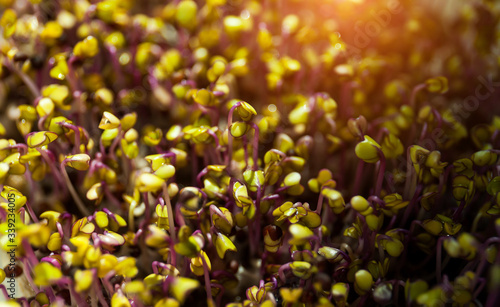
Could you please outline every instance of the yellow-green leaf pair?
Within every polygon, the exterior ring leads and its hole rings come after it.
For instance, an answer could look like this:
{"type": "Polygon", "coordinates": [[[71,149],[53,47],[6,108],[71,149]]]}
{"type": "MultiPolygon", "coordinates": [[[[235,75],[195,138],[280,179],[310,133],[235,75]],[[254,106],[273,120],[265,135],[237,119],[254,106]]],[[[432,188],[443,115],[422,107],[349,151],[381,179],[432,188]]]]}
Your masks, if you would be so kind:
{"type": "Polygon", "coordinates": [[[365,135],[364,137],[364,141],[361,142],[356,145],[355,150],[356,156],[362,160],[368,163],[374,163],[378,162],[380,158],[381,146],[375,141],[370,137],[365,135]]]}

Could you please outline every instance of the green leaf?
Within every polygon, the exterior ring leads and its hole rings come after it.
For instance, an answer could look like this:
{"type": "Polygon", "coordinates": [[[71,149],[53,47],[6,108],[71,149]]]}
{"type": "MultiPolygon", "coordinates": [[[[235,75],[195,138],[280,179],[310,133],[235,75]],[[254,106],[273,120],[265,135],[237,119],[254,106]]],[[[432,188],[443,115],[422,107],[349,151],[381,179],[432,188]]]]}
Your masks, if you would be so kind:
{"type": "Polygon", "coordinates": [[[34,132],[29,134],[27,138],[27,145],[32,148],[37,147],[41,147],[46,145],[52,142],[58,138],[58,135],[55,133],[47,131],[41,131],[37,132],[34,132]]]}
{"type": "Polygon", "coordinates": [[[234,244],[228,237],[221,233],[217,233],[217,236],[215,240],[215,246],[219,257],[222,259],[224,258],[227,251],[230,250],[236,252],[237,250],[234,244]]]}

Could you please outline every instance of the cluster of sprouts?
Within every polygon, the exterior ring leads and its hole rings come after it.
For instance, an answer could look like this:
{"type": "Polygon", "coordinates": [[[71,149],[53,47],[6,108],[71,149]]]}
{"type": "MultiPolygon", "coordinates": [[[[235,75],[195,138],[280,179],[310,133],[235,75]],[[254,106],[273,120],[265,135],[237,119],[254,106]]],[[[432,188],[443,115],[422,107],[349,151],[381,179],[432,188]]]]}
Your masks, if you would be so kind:
{"type": "Polygon", "coordinates": [[[447,0],[441,8],[431,1],[389,0],[148,0],[0,0],[0,246],[2,255],[15,255],[0,271],[0,298],[9,306],[135,306],[489,306],[500,305],[500,81],[500,7],[496,1],[478,0],[458,4],[447,0]]]}

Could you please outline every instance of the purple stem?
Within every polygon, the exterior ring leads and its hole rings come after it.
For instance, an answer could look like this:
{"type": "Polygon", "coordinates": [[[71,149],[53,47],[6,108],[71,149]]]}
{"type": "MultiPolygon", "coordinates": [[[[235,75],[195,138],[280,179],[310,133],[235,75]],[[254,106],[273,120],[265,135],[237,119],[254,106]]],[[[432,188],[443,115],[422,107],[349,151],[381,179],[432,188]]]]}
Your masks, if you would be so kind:
{"type": "Polygon", "coordinates": [[[110,282],[109,280],[116,274],[114,270],[113,270],[109,272],[101,279],[101,280],[106,289],[110,295],[110,297],[113,292],[113,287],[110,282]]]}
{"type": "MultiPolygon", "coordinates": [[[[115,152],[116,148],[120,142],[123,137],[123,131],[120,126],[118,129],[119,129],[119,133],[117,137],[113,140],[113,142],[110,147],[109,151],[109,155],[112,160],[117,160],[116,157],[115,152]]],[[[123,151],[122,154],[124,154],[123,151]]]]}
{"type": "Polygon", "coordinates": [[[263,277],[265,273],[265,266],[268,255],[268,251],[266,250],[265,249],[261,257],[261,262],[260,273],[260,277],[263,277]]]}
{"type": "Polygon", "coordinates": [[[77,60],[77,57],[73,56],[71,56],[68,60],[67,64],[68,68],[68,72],[67,77],[68,83],[70,86],[72,93],[73,93],[79,90],[79,88],[75,72],[73,68],[73,65],[76,60],[77,60]]]}
{"type": "Polygon", "coordinates": [[[211,287],[209,272],[208,266],[205,258],[200,252],[198,256],[202,259],[204,271],[205,286],[206,290],[207,298],[207,303],[211,301],[212,300],[211,287]]]}
{"type": "Polygon", "coordinates": [[[478,278],[479,286],[478,285],[476,291],[474,291],[473,296],[474,299],[481,293],[483,289],[486,284],[486,280],[483,278],[478,278]]]}
{"type": "Polygon", "coordinates": [[[53,266],[58,268],[61,269],[61,265],[57,259],[50,257],[44,257],[39,261],[42,262],[47,262],[53,265],[53,266]]]}
{"type": "Polygon", "coordinates": [[[278,274],[280,278],[280,279],[284,284],[286,281],[286,279],[285,270],[289,270],[290,268],[290,264],[292,263],[288,262],[290,263],[283,264],[279,269],[278,274]]]}
{"type": "Polygon", "coordinates": [[[213,137],[216,145],[216,163],[220,164],[222,163],[220,155],[220,144],[219,140],[217,136],[211,129],[207,129],[208,134],[213,137]]]}
{"type": "Polygon", "coordinates": [[[24,249],[26,254],[25,256],[30,263],[31,266],[33,266],[37,265],[39,261],[38,260],[32,248],[27,239],[23,239],[22,242],[23,249],[24,249]]]}
{"type": "Polygon", "coordinates": [[[114,204],[116,208],[120,208],[121,207],[121,203],[120,202],[111,192],[108,185],[104,180],[101,184],[104,189],[105,194],[108,199],[114,204]]]}
{"type": "MultiPolygon", "coordinates": [[[[100,282],[94,282],[93,285],[94,290],[98,298],[98,300],[102,307],[108,307],[108,305],[104,297],[101,286],[99,283],[100,282]]],[[[98,280],[96,271],[95,270],[94,276],[94,280],[98,280]]],[[[110,297],[112,292],[112,290],[110,293],[110,297]]]]}
{"type": "Polygon", "coordinates": [[[250,223],[254,224],[255,228],[254,229],[253,235],[251,238],[251,244],[255,247],[251,248],[253,251],[252,256],[255,252],[259,252],[258,246],[259,248],[259,242],[261,238],[261,219],[260,202],[262,190],[262,189],[259,182],[258,184],[257,196],[256,199],[255,204],[256,210],[255,215],[253,219],[250,223]]]}
{"type": "Polygon", "coordinates": [[[219,293],[217,296],[216,306],[222,306],[221,303],[221,301],[225,291],[224,287],[220,284],[216,283],[212,283],[212,287],[219,289],[220,292],[219,293]]]}
{"type": "Polygon", "coordinates": [[[456,222],[458,221],[466,205],[466,201],[462,200],[460,203],[460,206],[457,208],[452,217],[453,221],[456,222]]]}
{"type": "Polygon", "coordinates": [[[497,304],[500,292],[498,291],[491,291],[488,295],[487,301],[485,306],[488,307],[493,307],[497,306],[497,304]]]}
{"type": "Polygon", "coordinates": [[[424,122],[423,126],[419,140],[419,142],[422,142],[427,132],[428,125],[427,122],[424,122]]]}
{"type": "Polygon", "coordinates": [[[253,154],[253,162],[254,162],[253,166],[253,170],[256,171],[258,170],[258,155],[259,135],[259,129],[257,125],[255,123],[251,122],[250,124],[254,129],[254,135],[252,152],[253,154]]]}
{"type": "MultiPolygon", "coordinates": [[[[165,182],[163,186],[163,193],[165,201],[167,207],[167,211],[169,224],[169,230],[171,241],[171,245],[175,247],[176,241],[176,234],[174,218],[172,207],[169,194],[168,193],[167,183],[165,182]]],[[[174,267],[176,264],[176,258],[177,256],[174,248],[171,248],[171,263],[174,267]]]]}
{"type": "Polygon", "coordinates": [[[112,64],[117,78],[117,84],[118,88],[122,88],[123,80],[123,75],[121,71],[121,67],[119,62],[117,59],[117,51],[115,46],[106,44],[106,48],[110,55],[112,64]]]}
{"type": "Polygon", "coordinates": [[[32,220],[36,223],[40,222],[39,221],[31,206],[28,201],[27,201],[25,205],[30,216],[32,220]]]}
{"type": "Polygon", "coordinates": [[[317,208],[316,209],[316,213],[321,214],[321,212],[324,200],[324,196],[322,192],[322,190],[321,188],[320,194],[318,200],[317,208]]]}
{"type": "Polygon", "coordinates": [[[442,249],[443,242],[447,238],[442,236],[442,237],[439,238],[437,243],[436,262],[436,279],[438,284],[440,284],[442,280],[442,274],[441,276],[442,266],[441,268],[442,249]]]}
{"type": "MultiPolygon", "coordinates": [[[[250,252],[250,256],[252,256],[254,255],[256,251],[256,247],[255,240],[252,238],[250,238],[249,242],[250,252]]],[[[248,231],[249,234],[253,234],[255,230],[254,229],[254,218],[247,223],[248,231]]]]}
{"type": "Polygon", "coordinates": [[[44,286],[46,287],[42,287],[41,291],[48,295],[47,296],[50,302],[54,303],[57,300],[53,290],[52,287],[48,286],[44,286]]]}
{"type": "Polygon", "coordinates": [[[237,107],[241,105],[241,102],[236,102],[231,108],[228,114],[228,122],[227,126],[228,132],[228,149],[226,159],[226,164],[230,169],[230,165],[232,157],[232,136],[230,132],[230,128],[232,124],[232,119],[234,111],[237,107]]]}
{"type": "Polygon", "coordinates": [[[73,281],[72,282],[71,278],[68,278],[66,281],[67,284],[73,301],[73,298],[76,302],[76,306],[88,306],[87,302],[76,292],[73,281]]]}
{"type": "Polygon", "coordinates": [[[248,141],[246,136],[245,134],[242,138],[244,153],[244,159],[246,163],[245,168],[245,170],[248,166],[248,157],[249,159],[248,152],[248,141]]]}
{"type": "Polygon", "coordinates": [[[10,298],[4,285],[2,284],[0,284],[0,289],[1,289],[4,296],[6,300],[9,300],[10,298]]]}
{"type": "Polygon", "coordinates": [[[21,70],[20,70],[13,64],[7,60],[7,57],[5,57],[4,64],[7,68],[15,73],[26,85],[32,94],[35,98],[36,98],[42,95],[41,94],[38,88],[35,84],[32,79],[21,70]]]}
{"type": "Polygon", "coordinates": [[[418,92],[426,88],[426,84],[419,84],[415,86],[412,91],[411,94],[408,105],[413,108],[415,104],[416,98],[416,94],[417,96],[418,92]]]}
{"type": "Polygon", "coordinates": [[[28,154],[29,149],[27,145],[21,143],[17,143],[19,144],[16,144],[8,146],[9,149],[21,149],[22,151],[22,155],[26,154],[27,152],[28,154]]]}
{"type": "Polygon", "coordinates": [[[66,183],[66,185],[69,191],[79,210],[84,216],[88,216],[91,215],[90,211],[87,209],[85,205],[80,198],[69,177],[66,171],[65,166],[65,159],[60,165],[61,171],[64,176],[66,183]]]}
{"type": "MultiPolygon", "coordinates": [[[[32,278],[30,273],[26,273],[28,274],[25,274],[26,278],[27,279],[29,284],[36,294],[38,294],[40,291],[36,285],[35,284],[32,278]]],[[[30,272],[32,271],[32,267],[29,262],[28,259],[25,258],[23,262],[23,260],[20,261],[23,263],[26,272],[30,272]]]]}
{"type": "Polygon", "coordinates": [[[453,169],[453,165],[452,164],[448,166],[445,171],[443,177],[440,178],[439,187],[438,185],[438,190],[440,194],[443,192],[444,184],[445,186],[446,182],[451,170],[453,169]]]}
{"type": "Polygon", "coordinates": [[[68,128],[74,131],[75,137],[75,144],[73,149],[73,153],[75,153],[75,149],[76,149],[76,153],[80,153],[80,148],[81,138],[80,129],[76,126],[63,121],[59,122],[57,122],[58,125],[68,128]]]}
{"type": "Polygon", "coordinates": [[[403,217],[402,222],[400,225],[404,226],[406,223],[408,219],[410,214],[412,213],[417,202],[418,197],[423,188],[424,187],[420,184],[419,184],[410,202],[410,203],[406,209],[403,217]]]}
{"type": "Polygon", "coordinates": [[[148,192],[143,192],[143,196],[145,207],[145,222],[148,222],[150,220],[151,214],[151,210],[149,201],[148,192]]]}
{"type": "Polygon", "coordinates": [[[196,180],[199,187],[201,188],[203,187],[202,182],[201,180],[203,176],[205,176],[208,172],[208,168],[206,167],[196,176],[196,180]]]}
{"type": "Polygon", "coordinates": [[[280,197],[281,196],[277,194],[274,194],[266,196],[261,199],[261,202],[270,200],[279,199],[280,197]]]}
{"type": "Polygon", "coordinates": [[[54,163],[55,161],[52,160],[47,153],[43,149],[37,148],[38,152],[40,153],[42,157],[48,165],[54,178],[56,182],[56,184],[59,190],[66,190],[64,187],[64,181],[61,177],[61,176],[54,163]]]}
{"type": "Polygon", "coordinates": [[[291,187],[289,186],[284,186],[282,187],[281,187],[275,190],[275,193],[280,193],[288,189],[289,188],[291,187]]]}
{"type": "Polygon", "coordinates": [[[180,209],[182,207],[176,205],[176,214],[175,219],[180,226],[182,226],[186,225],[184,218],[180,209]]]}
{"type": "MultiPolygon", "coordinates": [[[[195,181],[197,176],[198,168],[198,157],[196,153],[195,147],[193,145],[191,148],[192,170],[192,175],[193,181],[195,181]]],[[[194,184],[196,184],[195,182],[194,184]]]]}
{"type": "Polygon", "coordinates": [[[375,195],[378,196],[379,196],[382,188],[386,165],[386,160],[384,155],[381,149],[378,148],[377,147],[380,160],[380,168],[378,172],[378,175],[376,185],[375,195]]]}
{"type": "Polygon", "coordinates": [[[407,152],[407,165],[406,178],[405,176],[406,182],[405,181],[404,195],[403,193],[404,198],[409,198],[410,194],[410,188],[414,179],[413,177],[417,175],[413,166],[411,159],[410,151],[410,147],[408,147],[407,152]]]}
{"type": "MultiPolygon", "coordinates": [[[[483,272],[484,268],[487,263],[487,257],[486,250],[491,243],[500,243],[500,238],[496,237],[492,237],[494,238],[489,238],[482,246],[483,253],[482,251],[481,255],[481,259],[479,264],[476,270],[473,281],[473,288],[476,287],[478,280],[483,272]]],[[[477,297],[481,291],[484,284],[478,287],[478,288],[474,293],[473,299],[477,297]]]]}

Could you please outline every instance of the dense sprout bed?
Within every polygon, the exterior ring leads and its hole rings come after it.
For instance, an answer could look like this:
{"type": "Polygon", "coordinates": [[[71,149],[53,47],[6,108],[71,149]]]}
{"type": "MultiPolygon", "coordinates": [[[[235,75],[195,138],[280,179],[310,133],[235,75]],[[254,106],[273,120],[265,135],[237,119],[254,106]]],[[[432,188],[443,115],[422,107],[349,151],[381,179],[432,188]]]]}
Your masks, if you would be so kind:
{"type": "Polygon", "coordinates": [[[89,0],[1,0],[0,77],[0,248],[0,299],[10,306],[235,306],[497,306],[500,302],[500,167],[500,74],[500,7],[497,1],[323,0],[183,0],[179,1],[89,0]]]}

